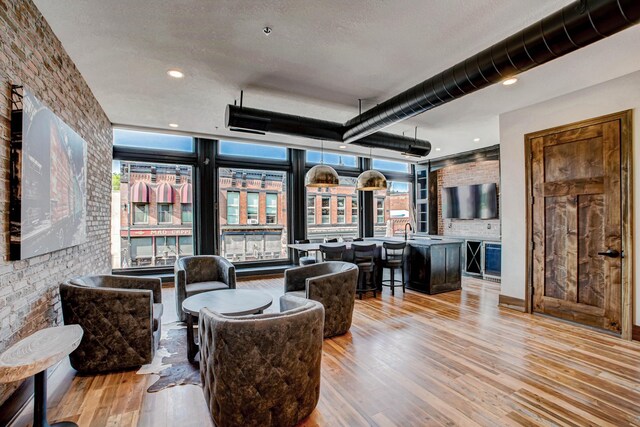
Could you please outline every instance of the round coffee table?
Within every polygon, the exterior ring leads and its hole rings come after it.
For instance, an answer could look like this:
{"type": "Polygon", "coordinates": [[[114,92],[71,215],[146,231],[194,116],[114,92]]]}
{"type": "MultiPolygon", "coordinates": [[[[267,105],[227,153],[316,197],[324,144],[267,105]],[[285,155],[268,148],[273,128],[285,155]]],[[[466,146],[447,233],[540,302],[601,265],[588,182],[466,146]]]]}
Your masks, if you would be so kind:
{"type": "MultiPolygon", "coordinates": [[[[53,327],[40,330],[16,343],[0,355],[0,383],[8,383],[34,376],[34,427],[49,427],[46,411],[47,391],[47,382],[46,369],[60,361],[76,349],[80,343],[83,335],[83,329],[78,325],[67,325],[58,327],[53,327]]],[[[67,427],[78,427],[74,422],[60,422],[50,426],[67,427]]]]}
{"type": "Polygon", "coordinates": [[[186,314],[187,322],[187,332],[188,358],[190,362],[193,362],[199,349],[198,345],[195,340],[194,331],[194,318],[197,318],[201,309],[205,308],[223,315],[232,316],[238,316],[252,314],[260,314],[265,309],[272,305],[273,298],[269,294],[263,291],[255,290],[247,290],[230,289],[226,290],[219,290],[200,293],[187,298],[182,302],[182,310],[186,314]]]}

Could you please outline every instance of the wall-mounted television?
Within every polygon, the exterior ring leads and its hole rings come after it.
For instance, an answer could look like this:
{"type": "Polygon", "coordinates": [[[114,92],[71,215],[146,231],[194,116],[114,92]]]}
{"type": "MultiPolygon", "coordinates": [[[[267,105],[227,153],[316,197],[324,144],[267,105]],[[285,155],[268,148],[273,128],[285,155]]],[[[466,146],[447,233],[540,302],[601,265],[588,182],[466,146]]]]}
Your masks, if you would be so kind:
{"type": "Polygon", "coordinates": [[[497,187],[495,183],[482,184],[452,187],[445,187],[442,191],[442,212],[444,218],[455,219],[491,219],[498,218],[497,193],[497,187]]]}

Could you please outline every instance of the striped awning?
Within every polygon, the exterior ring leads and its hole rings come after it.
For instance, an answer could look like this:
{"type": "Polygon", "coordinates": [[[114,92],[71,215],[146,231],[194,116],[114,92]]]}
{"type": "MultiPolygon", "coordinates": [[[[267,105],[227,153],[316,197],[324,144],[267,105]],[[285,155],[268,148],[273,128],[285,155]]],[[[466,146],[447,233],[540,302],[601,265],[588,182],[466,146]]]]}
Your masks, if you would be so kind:
{"type": "Polygon", "coordinates": [[[172,187],[169,183],[162,183],[158,185],[157,192],[157,203],[166,204],[172,204],[174,200],[174,191],[172,187]]]}
{"type": "Polygon", "coordinates": [[[191,204],[193,199],[192,198],[192,184],[188,183],[183,185],[180,189],[180,202],[183,204],[191,204]]]}
{"type": "Polygon", "coordinates": [[[131,197],[130,201],[133,203],[149,203],[149,189],[147,185],[143,182],[135,182],[131,187],[131,197]]]}

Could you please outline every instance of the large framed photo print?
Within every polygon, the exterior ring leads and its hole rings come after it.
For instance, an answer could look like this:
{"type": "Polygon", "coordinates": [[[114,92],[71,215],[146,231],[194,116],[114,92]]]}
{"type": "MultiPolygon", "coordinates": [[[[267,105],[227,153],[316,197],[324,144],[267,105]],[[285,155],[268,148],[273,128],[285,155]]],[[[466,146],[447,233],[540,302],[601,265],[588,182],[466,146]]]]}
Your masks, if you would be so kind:
{"type": "Polygon", "coordinates": [[[11,185],[10,218],[11,227],[10,256],[11,260],[21,260],[78,245],[86,241],[86,221],[87,144],[75,131],[58,117],[27,88],[19,86],[12,86],[11,145],[11,185]]]}

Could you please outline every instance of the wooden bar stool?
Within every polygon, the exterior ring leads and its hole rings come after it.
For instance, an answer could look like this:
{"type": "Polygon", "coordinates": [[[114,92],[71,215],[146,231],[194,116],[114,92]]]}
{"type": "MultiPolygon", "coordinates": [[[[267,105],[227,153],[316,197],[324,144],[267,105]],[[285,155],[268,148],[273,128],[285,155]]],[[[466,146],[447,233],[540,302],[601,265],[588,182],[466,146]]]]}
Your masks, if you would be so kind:
{"type": "Polygon", "coordinates": [[[405,290],[404,255],[406,246],[406,242],[390,243],[392,242],[383,242],[383,246],[384,256],[382,262],[382,267],[390,269],[390,279],[386,280],[382,280],[382,286],[390,287],[392,295],[395,295],[395,287],[401,286],[404,294],[405,290]],[[401,278],[402,280],[401,285],[395,283],[395,269],[401,269],[401,278]]]}
{"type": "Polygon", "coordinates": [[[358,279],[358,284],[356,291],[360,299],[362,299],[362,295],[368,292],[372,292],[375,299],[378,290],[375,281],[375,260],[376,244],[365,245],[363,244],[352,244],[351,246],[354,258],[353,263],[357,265],[359,270],[358,279]]]}

